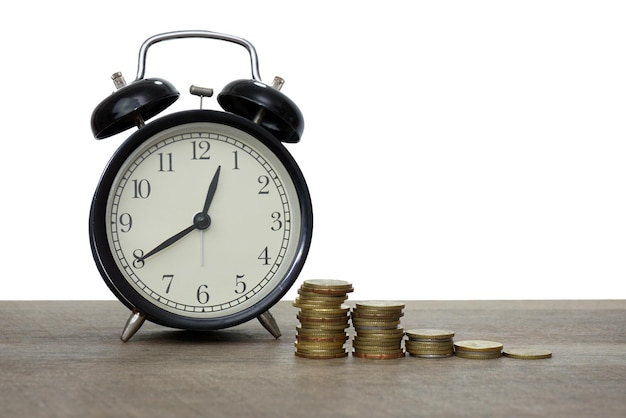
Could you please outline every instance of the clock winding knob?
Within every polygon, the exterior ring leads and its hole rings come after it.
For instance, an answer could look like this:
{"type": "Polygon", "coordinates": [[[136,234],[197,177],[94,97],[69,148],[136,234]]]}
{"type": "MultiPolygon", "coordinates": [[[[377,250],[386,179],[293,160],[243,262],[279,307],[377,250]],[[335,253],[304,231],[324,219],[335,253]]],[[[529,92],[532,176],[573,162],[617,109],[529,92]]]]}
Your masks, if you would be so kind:
{"type": "Polygon", "coordinates": [[[195,95],[200,97],[200,109],[202,109],[203,98],[206,97],[212,97],[214,92],[212,88],[199,87],[199,86],[192,85],[189,90],[192,95],[195,95]]]}

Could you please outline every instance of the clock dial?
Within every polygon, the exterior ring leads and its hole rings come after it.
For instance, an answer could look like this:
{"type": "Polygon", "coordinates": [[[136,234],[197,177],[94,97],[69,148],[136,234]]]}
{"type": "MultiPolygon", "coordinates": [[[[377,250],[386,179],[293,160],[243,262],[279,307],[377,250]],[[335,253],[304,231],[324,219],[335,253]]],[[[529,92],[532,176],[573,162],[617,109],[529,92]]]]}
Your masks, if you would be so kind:
{"type": "MultiPolygon", "coordinates": [[[[187,328],[217,328],[234,324],[258,315],[275,303],[290,287],[303,263],[310,236],[310,202],[306,199],[301,206],[304,181],[294,180],[294,169],[286,155],[276,151],[279,144],[259,139],[236,125],[204,121],[205,117],[193,117],[189,121],[152,132],[135,147],[112,160],[110,186],[102,186],[107,192],[105,209],[103,214],[107,247],[104,262],[111,288],[133,306],[156,318],[155,322],[187,328]],[[178,316],[197,322],[178,323],[178,316]]],[[[207,111],[195,111],[195,115],[208,115],[207,111]]]]}

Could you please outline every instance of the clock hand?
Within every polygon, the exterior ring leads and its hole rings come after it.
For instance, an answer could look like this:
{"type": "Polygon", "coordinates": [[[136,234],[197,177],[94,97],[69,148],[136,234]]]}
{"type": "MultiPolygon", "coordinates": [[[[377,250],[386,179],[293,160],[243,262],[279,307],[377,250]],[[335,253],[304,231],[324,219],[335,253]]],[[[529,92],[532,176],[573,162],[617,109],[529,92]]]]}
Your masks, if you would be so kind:
{"type": "Polygon", "coordinates": [[[136,257],[136,260],[143,261],[147,258],[168,247],[176,242],[193,231],[197,228],[195,224],[193,224],[180,232],[167,239],[156,247],[147,253],[140,257],[136,257]]]}
{"type": "Polygon", "coordinates": [[[211,220],[207,213],[216,191],[220,172],[222,166],[218,166],[209,187],[202,212],[196,214],[193,220],[193,224],[180,232],[167,239],[147,253],[140,257],[136,257],[137,260],[142,261],[175,243],[196,229],[204,230],[210,226],[211,220]]]}
{"type": "Polygon", "coordinates": [[[210,184],[207,194],[205,202],[202,213],[207,214],[208,214],[208,210],[216,191],[218,181],[221,168],[221,166],[218,166],[213,178],[210,184]]]}
{"type": "Polygon", "coordinates": [[[216,191],[219,176],[221,169],[219,165],[209,186],[202,213],[197,214],[198,220],[193,220],[198,223],[198,227],[200,230],[200,244],[201,250],[200,256],[201,262],[201,266],[204,266],[204,241],[203,232],[210,224],[210,218],[208,215],[208,210],[216,191]],[[204,224],[200,225],[201,221],[208,221],[208,224],[204,224]]]}

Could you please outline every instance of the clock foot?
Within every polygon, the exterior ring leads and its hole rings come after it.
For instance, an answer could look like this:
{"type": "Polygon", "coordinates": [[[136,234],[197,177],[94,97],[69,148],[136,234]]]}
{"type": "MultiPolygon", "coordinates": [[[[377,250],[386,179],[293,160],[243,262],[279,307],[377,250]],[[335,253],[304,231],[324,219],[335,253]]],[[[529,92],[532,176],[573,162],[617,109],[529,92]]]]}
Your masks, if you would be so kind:
{"type": "Polygon", "coordinates": [[[128,319],[125,326],[120,338],[123,342],[127,342],[139,329],[143,324],[146,319],[145,314],[134,309],[132,313],[128,319]]]}
{"type": "Polygon", "coordinates": [[[273,316],[269,310],[256,317],[259,321],[270,333],[270,334],[276,338],[278,338],[281,336],[281,332],[273,316]]]}

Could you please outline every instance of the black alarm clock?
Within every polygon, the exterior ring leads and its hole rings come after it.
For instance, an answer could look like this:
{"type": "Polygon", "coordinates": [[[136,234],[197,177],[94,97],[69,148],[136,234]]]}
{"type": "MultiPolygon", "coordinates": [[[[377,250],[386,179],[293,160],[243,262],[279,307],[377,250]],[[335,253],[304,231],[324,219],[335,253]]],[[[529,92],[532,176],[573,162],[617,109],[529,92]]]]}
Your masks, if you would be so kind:
{"type": "MultiPolygon", "coordinates": [[[[312,204],[306,181],[295,160],[282,143],[295,143],[300,140],[304,126],[302,114],[296,105],[279,90],[284,80],[277,77],[272,85],[264,84],[259,75],[257,53],[246,39],[208,31],[178,31],[155,35],[144,42],[140,48],[137,78],[127,85],[119,72],[112,76],[118,89],[95,108],[90,122],[96,139],[106,138],[136,126],[137,130],[124,141],[111,158],[98,183],[90,209],[89,232],[92,253],[99,272],[111,291],[132,312],[120,338],[127,342],[146,320],[171,328],[201,331],[226,328],[257,318],[274,337],[280,337],[280,330],[269,309],[281,299],[295,282],[304,265],[311,244],[313,221],[312,204]],[[144,78],[147,49],[155,43],[179,38],[208,38],[239,44],[247,49],[251,57],[252,79],[234,81],[226,85],[216,98],[223,111],[197,109],[175,112],[147,122],[178,99],[180,93],[168,81],[158,78],[144,78]]],[[[191,86],[190,92],[203,98],[212,95],[212,89],[191,86]]]]}

